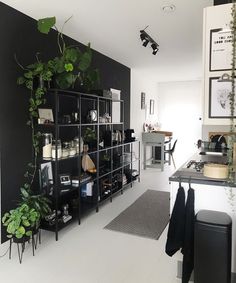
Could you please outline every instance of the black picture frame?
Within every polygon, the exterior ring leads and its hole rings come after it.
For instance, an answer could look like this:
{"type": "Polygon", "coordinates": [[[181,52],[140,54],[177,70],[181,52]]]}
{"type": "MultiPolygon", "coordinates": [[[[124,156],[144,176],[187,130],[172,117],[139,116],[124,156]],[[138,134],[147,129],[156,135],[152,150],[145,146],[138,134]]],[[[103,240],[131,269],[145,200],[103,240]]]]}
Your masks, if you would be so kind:
{"type": "Polygon", "coordinates": [[[62,173],[64,174],[60,174],[58,175],[59,185],[63,187],[64,186],[71,186],[72,183],[71,176],[69,173],[62,173]]]}
{"type": "Polygon", "coordinates": [[[39,174],[39,182],[41,190],[46,192],[49,196],[50,195],[53,193],[53,178],[52,163],[50,162],[45,162],[40,165],[39,174]]]}
{"type": "MultiPolygon", "coordinates": [[[[228,97],[232,87],[232,82],[230,81],[219,81],[219,77],[210,77],[209,80],[209,110],[208,117],[211,118],[221,119],[223,118],[230,119],[231,117],[230,112],[230,108],[229,97],[228,97]]],[[[234,78],[235,79],[235,83],[236,83],[236,79],[234,78]]],[[[235,106],[236,108],[236,104],[235,102],[235,106]]],[[[236,116],[233,117],[236,118],[236,116]]]]}
{"type": "Polygon", "coordinates": [[[210,40],[209,61],[209,71],[226,71],[231,69],[232,48],[232,44],[231,39],[232,35],[230,30],[222,30],[222,28],[217,28],[219,29],[211,29],[210,32],[210,40]]]}
{"type": "Polygon", "coordinates": [[[145,108],[145,95],[147,95],[143,92],[141,92],[141,110],[144,110],[145,108]]]}

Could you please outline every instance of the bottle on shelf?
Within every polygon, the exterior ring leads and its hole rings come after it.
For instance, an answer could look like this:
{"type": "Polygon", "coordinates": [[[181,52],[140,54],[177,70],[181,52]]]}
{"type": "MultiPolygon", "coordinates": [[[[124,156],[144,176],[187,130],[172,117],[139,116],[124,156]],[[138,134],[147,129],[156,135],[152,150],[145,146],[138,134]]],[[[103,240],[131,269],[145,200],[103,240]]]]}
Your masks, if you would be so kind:
{"type": "Polygon", "coordinates": [[[60,159],[62,156],[62,151],[61,140],[59,139],[57,140],[53,140],[52,143],[51,151],[52,155],[52,159],[56,159],[56,147],[57,149],[57,159],[60,159]]]}
{"type": "Polygon", "coordinates": [[[42,157],[45,159],[50,159],[52,156],[52,134],[50,133],[43,133],[43,142],[42,153],[42,157]]]}

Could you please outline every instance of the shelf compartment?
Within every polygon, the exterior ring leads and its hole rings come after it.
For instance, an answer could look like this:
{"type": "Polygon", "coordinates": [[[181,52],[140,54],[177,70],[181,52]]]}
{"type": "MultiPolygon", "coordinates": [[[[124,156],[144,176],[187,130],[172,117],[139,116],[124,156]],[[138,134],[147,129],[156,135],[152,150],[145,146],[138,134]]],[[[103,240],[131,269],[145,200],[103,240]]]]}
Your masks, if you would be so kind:
{"type": "Polygon", "coordinates": [[[56,230],[56,224],[50,225],[48,222],[44,221],[42,223],[40,227],[41,229],[53,232],[59,231],[61,230],[72,223],[76,221],[78,221],[77,214],[78,213],[72,212],[74,213],[70,213],[68,214],[72,216],[72,218],[70,220],[65,223],[59,218],[58,221],[58,225],[56,230]]]}
{"type": "Polygon", "coordinates": [[[81,201],[80,210],[80,212],[81,216],[82,216],[91,212],[91,211],[96,209],[97,207],[97,202],[91,202],[81,201]]]}
{"type": "Polygon", "coordinates": [[[72,97],[78,98],[79,96],[83,99],[95,99],[111,101],[116,102],[124,102],[124,100],[116,100],[109,97],[105,97],[94,94],[90,94],[81,92],[66,90],[57,89],[51,88],[53,89],[49,89],[48,92],[49,93],[53,95],[57,95],[61,96],[72,97]]]}
{"type": "Polygon", "coordinates": [[[62,123],[64,124],[60,123],[57,124],[53,123],[47,123],[49,124],[45,123],[47,124],[37,124],[37,126],[42,127],[44,127],[53,128],[57,126],[58,127],[80,127],[80,124],[78,123],[68,123],[66,124],[62,123]]]}
{"type": "Polygon", "coordinates": [[[57,160],[57,162],[69,160],[77,158],[81,156],[81,154],[77,154],[75,155],[66,157],[58,158],[60,159],[48,158],[42,158],[42,162],[48,162],[52,161],[50,162],[56,162],[57,160]]]}

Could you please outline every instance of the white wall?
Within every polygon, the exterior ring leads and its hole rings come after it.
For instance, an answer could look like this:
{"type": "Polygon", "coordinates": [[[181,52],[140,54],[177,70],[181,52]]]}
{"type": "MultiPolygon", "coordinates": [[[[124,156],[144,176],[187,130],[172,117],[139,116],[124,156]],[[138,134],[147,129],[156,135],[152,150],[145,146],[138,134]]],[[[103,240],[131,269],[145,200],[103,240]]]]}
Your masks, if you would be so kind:
{"type": "Polygon", "coordinates": [[[229,24],[231,19],[231,4],[224,4],[226,5],[221,5],[210,7],[204,9],[204,14],[203,37],[203,61],[204,83],[204,112],[203,123],[206,125],[229,125],[229,119],[210,118],[208,117],[209,101],[209,77],[218,77],[222,76],[222,74],[226,72],[230,74],[230,71],[209,71],[209,65],[210,43],[210,29],[226,28],[229,24]]]}
{"type": "Polygon", "coordinates": [[[164,82],[158,84],[158,117],[161,124],[161,129],[173,132],[174,139],[178,139],[178,140],[174,157],[176,162],[177,167],[183,164],[187,159],[191,157],[196,150],[196,141],[201,138],[201,134],[202,120],[198,120],[202,115],[202,104],[201,100],[202,96],[202,85],[201,81],[184,81],[182,82],[164,82]]]}
{"type": "Polygon", "coordinates": [[[131,113],[130,112],[131,121],[130,125],[135,131],[136,136],[141,139],[141,134],[143,131],[143,122],[153,123],[157,122],[157,87],[156,83],[152,80],[148,78],[147,74],[139,70],[135,69],[131,69],[131,105],[130,109],[131,113]],[[145,101],[146,105],[146,110],[141,110],[141,91],[146,93],[145,101]],[[154,99],[154,115],[149,115],[149,111],[150,99],[154,99]]]}

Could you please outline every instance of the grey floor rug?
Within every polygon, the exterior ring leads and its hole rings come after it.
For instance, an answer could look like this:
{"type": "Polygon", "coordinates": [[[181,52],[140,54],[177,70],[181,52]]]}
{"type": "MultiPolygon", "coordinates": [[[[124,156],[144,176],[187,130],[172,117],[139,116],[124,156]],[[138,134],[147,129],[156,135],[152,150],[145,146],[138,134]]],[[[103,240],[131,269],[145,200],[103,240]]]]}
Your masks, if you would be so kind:
{"type": "Polygon", "coordinates": [[[107,229],[149,238],[154,239],[158,239],[168,223],[169,219],[169,193],[167,192],[151,190],[148,190],[143,194],[131,205],[121,213],[113,220],[107,225],[103,228],[107,229]]]}

